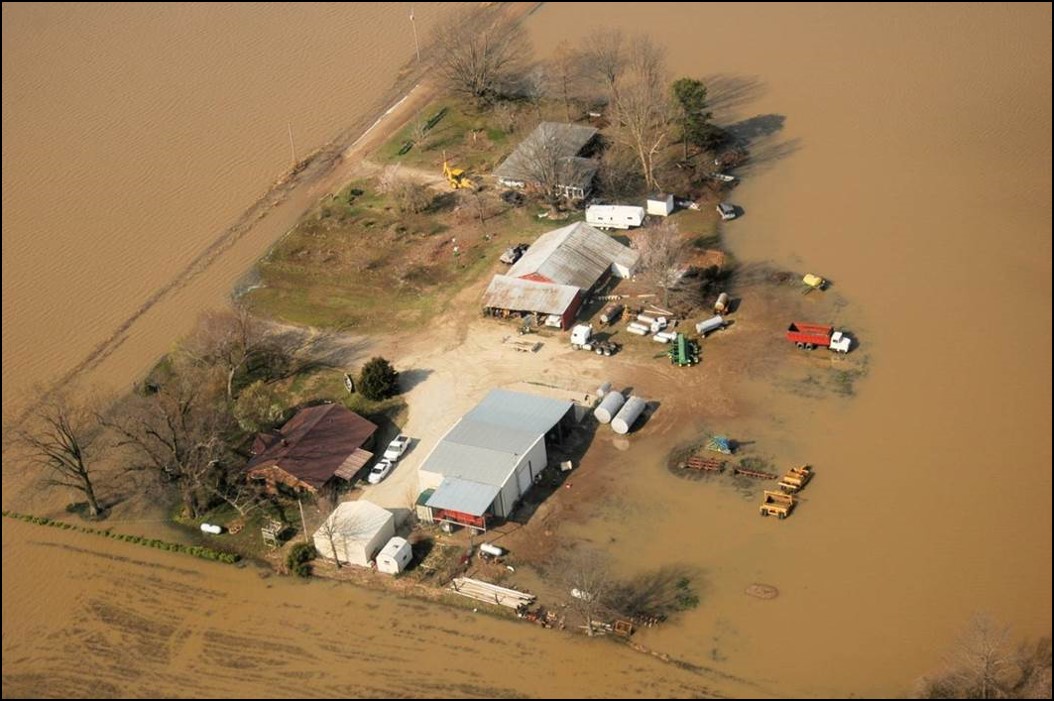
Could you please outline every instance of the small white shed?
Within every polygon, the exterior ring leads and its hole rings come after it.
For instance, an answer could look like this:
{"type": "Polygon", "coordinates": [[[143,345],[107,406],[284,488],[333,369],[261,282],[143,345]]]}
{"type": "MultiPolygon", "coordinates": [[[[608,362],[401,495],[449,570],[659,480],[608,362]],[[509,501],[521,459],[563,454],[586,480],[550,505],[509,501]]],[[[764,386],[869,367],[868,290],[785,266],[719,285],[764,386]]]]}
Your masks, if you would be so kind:
{"type": "Polygon", "coordinates": [[[394,575],[404,570],[412,558],[412,547],[405,538],[397,537],[392,537],[376,557],[377,571],[394,575]]]}
{"type": "Polygon", "coordinates": [[[313,535],[313,542],[320,556],[331,560],[337,558],[342,563],[366,567],[386,542],[395,535],[394,515],[389,511],[369,501],[359,500],[341,503],[313,535]]]}
{"type": "Polygon", "coordinates": [[[661,193],[649,195],[646,205],[647,214],[650,215],[665,217],[671,214],[674,209],[674,198],[672,194],[664,194],[661,193]]]}

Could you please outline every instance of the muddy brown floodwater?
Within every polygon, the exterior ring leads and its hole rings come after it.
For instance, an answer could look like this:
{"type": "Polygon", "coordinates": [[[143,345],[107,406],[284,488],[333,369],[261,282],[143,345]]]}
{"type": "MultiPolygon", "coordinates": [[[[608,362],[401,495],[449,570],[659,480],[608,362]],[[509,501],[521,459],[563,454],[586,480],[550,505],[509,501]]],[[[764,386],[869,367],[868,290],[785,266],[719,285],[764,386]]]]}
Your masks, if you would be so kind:
{"type": "MultiPolygon", "coordinates": [[[[343,586],[297,583],[51,529],[3,521],[3,695],[678,695],[896,695],[932,667],[972,613],[987,611],[1025,635],[1049,634],[1051,615],[1051,6],[605,5],[603,23],[630,31],[643,26],[667,49],[676,73],[707,78],[718,117],[753,139],[754,159],[731,198],[746,214],[725,226],[726,241],[739,259],[823,274],[835,282],[831,297],[800,302],[856,334],[869,371],[850,399],[815,386],[809,378],[840,368],[823,355],[789,361],[777,379],[762,369],[734,379],[736,402],[714,408],[704,392],[670,401],[625,443],[599,434],[587,460],[610,475],[608,496],[579,510],[566,532],[606,547],[626,572],[674,564],[699,575],[702,605],[670,624],[640,633],[638,641],[690,664],[677,667],[613,646],[343,586]],[[666,450],[710,428],[746,441],[745,453],[783,465],[810,461],[818,472],[794,517],[782,523],[756,517],[756,500],[726,482],[677,480],[663,465],[666,450]],[[764,601],[743,594],[755,581],[779,588],[779,597],[764,601]]],[[[318,145],[387,87],[412,48],[398,32],[365,31],[402,5],[319,7],[196,8],[4,6],[4,412],[27,385],[68,369],[149,294],[156,279],[176,271],[260,193],[283,166],[286,121],[318,145]]],[[[181,295],[171,317],[133,331],[105,373],[125,384],[151,363],[200,308],[214,304],[271,239],[261,235],[221,259],[219,273],[181,295]]],[[[580,38],[599,21],[594,5],[549,4],[526,23],[542,52],[580,38]]],[[[419,29],[439,13],[418,7],[419,29]]],[[[736,312],[750,324],[751,298],[736,312]]]]}

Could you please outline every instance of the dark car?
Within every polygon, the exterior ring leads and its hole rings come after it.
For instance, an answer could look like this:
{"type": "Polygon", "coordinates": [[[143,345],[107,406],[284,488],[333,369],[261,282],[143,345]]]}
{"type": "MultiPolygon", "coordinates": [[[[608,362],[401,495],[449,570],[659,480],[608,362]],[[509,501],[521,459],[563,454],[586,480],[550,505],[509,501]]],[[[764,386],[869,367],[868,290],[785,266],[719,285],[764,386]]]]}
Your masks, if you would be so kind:
{"type": "Polygon", "coordinates": [[[510,265],[516,263],[522,256],[529,246],[522,243],[509,248],[501,255],[500,260],[502,262],[510,265]]]}

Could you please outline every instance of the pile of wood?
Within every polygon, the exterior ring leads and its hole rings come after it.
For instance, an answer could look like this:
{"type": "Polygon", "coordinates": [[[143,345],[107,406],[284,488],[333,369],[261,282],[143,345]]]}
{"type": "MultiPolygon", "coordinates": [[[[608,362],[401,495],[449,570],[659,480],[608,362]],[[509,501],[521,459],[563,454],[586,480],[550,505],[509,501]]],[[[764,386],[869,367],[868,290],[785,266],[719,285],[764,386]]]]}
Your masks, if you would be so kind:
{"type": "Polygon", "coordinates": [[[684,468],[700,471],[711,471],[720,472],[724,469],[726,462],[715,458],[694,455],[689,457],[683,465],[684,468]]]}
{"type": "Polygon", "coordinates": [[[507,607],[518,611],[533,604],[536,599],[534,595],[503,587],[479,580],[463,577],[453,579],[451,586],[452,590],[461,595],[483,602],[507,607]]]}

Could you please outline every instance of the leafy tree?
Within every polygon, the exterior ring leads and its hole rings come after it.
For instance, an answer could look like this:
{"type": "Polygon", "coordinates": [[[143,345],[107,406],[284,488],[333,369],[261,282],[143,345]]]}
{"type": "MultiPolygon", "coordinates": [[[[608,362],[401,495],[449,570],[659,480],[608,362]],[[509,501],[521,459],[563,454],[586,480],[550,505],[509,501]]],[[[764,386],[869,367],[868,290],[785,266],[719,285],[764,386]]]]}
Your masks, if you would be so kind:
{"type": "Polygon", "coordinates": [[[684,160],[688,160],[688,148],[689,144],[704,148],[710,147],[717,128],[710,123],[712,115],[708,108],[707,99],[707,88],[703,82],[692,78],[680,78],[671,85],[678,120],[681,126],[681,138],[684,149],[684,160]]]}
{"type": "Polygon", "coordinates": [[[387,359],[375,357],[366,363],[361,372],[359,383],[359,390],[363,396],[372,401],[378,401],[393,396],[398,388],[398,374],[387,359]]]}
{"type": "Polygon", "coordinates": [[[311,573],[311,568],[310,561],[317,557],[317,553],[314,546],[309,543],[299,543],[291,547],[286,559],[286,565],[290,572],[296,576],[301,577],[308,577],[311,573]]]}

